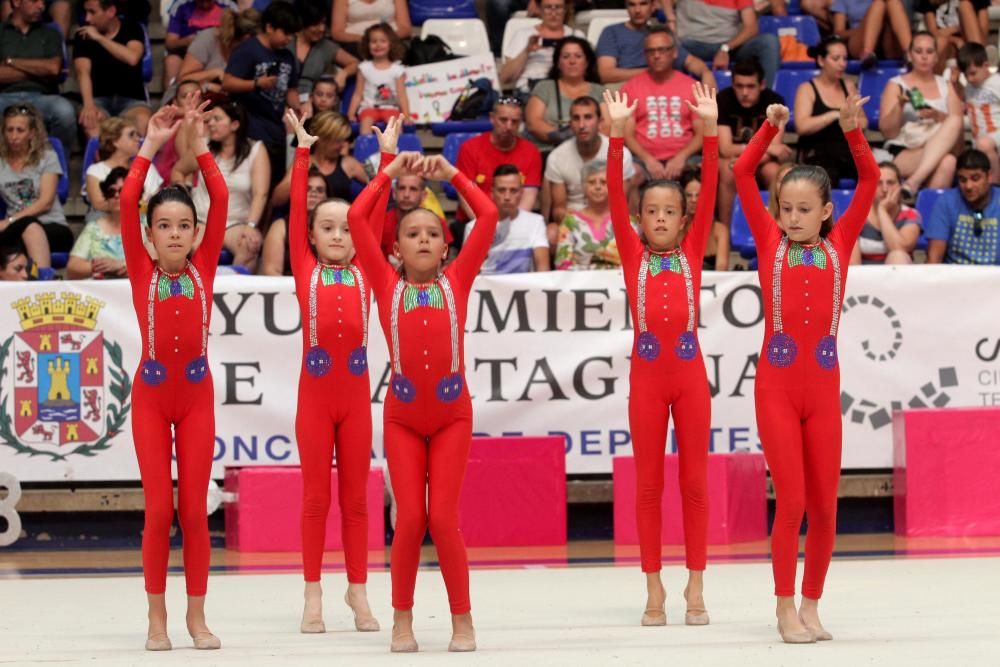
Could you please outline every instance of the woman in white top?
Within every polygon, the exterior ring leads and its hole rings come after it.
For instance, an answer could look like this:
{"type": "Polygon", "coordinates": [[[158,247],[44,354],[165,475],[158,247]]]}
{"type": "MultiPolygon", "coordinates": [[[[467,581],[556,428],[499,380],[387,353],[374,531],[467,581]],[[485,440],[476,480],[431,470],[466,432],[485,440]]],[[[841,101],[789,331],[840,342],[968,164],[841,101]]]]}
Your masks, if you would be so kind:
{"type": "Polygon", "coordinates": [[[963,116],[963,105],[953,88],[943,76],[933,74],[938,58],[935,38],[927,31],[915,33],[909,49],[912,71],[904,75],[892,78],[882,93],[879,129],[887,139],[885,147],[894,157],[894,161],[905,178],[902,188],[903,199],[911,200],[920,187],[950,188],[954,176],[956,161],[954,153],[962,148],[963,116]]]}
{"type": "Polygon", "coordinates": [[[413,32],[406,0],[338,0],[333,3],[331,18],[331,35],[333,40],[341,44],[350,46],[356,49],[366,29],[371,26],[383,22],[388,23],[402,40],[411,37],[413,32]]]}
{"type": "Polygon", "coordinates": [[[516,32],[503,50],[502,64],[500,70],[500,83],[505,89],[513,85],[520,92],[529,93],[537,81],[547,78],[553,61],[554,48],[557,42],[567,36],[586,37],[583,33],[566,25],[570,19],[571,8],[567,4],[567,0],[540,0],[540,7],[542,19],[538,25],[522,29],[516,32]]]}
{"type": "MultiPolygon", "coordinates": [[[[111,200],[105,197],[100,186],[115,167],[129,168],[132,160],[138,153],[140,146],[140,138],[136,126],[129,120],[122,117],[110,117],[101,122],[99,132],[98,161],[91,164],[87,169],[82,195],[91,204],[85,219],[89,223],[100,219],[121,203],[117,200],[111,200]]],[[[151,169],[147,172],[141,201],[142,207],[162,186],[164,181],[156,169],[151,169]]]]}
{"type": "MultiPolygon", "coordinates": [[[[226,181],[229,191],[229,199],[226,234],[223,247],[234,255],[233,264],[246,267],[252,274],[255,270],[263,238],[257,228],[267,203],[270,179],[270,164],[266,150],[262,150],[261,142],[248,140],[247,133],[246,111],[239,105],[231,101],[215,105],[211,110],[207,123],[209,135],[209,148],[226,181]]],[[[192,191],[192,195],[199,221],[203,225],[209,209],[209,194],[202,179],[198,179],[192,191]]],[[[194,155],[184,155],[175,166],[172,177],[173,182],[185,182],[189,176],[199,169],[194,155]]]]}

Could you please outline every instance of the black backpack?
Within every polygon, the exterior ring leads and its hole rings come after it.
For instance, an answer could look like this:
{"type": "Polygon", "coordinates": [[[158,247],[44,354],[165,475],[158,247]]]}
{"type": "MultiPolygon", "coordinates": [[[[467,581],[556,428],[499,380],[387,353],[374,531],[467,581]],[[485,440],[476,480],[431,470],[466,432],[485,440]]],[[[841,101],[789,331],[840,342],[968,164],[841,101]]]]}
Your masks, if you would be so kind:
{"type": "Polygon", "coordinates": [[[453,105],[449,120],[471,120],[488,115],[499,97],[488,78],[484,77],[470,81],[453,105]]]}
{"type": "Polygon", "coordinates": [[[453,54],[447,43],[438,36],[431,34],[424,38],[415,38],[411,40],[404,61],[405,66],[417,66],[454,59],[460,57],[453,54]]]}

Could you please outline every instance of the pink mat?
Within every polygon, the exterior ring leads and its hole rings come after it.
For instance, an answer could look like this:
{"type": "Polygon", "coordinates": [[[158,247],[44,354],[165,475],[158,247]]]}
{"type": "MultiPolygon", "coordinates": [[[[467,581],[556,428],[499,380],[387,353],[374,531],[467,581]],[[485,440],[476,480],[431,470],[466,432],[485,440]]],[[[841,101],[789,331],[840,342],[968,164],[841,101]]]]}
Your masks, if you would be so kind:
{"type": "Polygon", "coordinates": [[[903,536],[1000,536],[1000,498],[995,489],[997,473],[1000,469],[1000,408],[920,409],[894,412],[894,486],[895,534],[903,536]]]}
{"type": "Polygon", "coordinates": [[[471,547],[498,546],[536,546],[563,545],[567,543],[565,444],[563,437],[514,437],[474,438],[460,500],[460,518],[465,544],[471,547]]]}
{"type": "MultiPolygon", "coordinates": [[[[755,453],[709,454],[708,462],[709,509],[708,544],[726,544],[767,539],[766,470],[763,454],[755,453]]],[[[614,457],[613,464],[614,503],[614,540],[616,545],[638,545],[636,513],[636,472],[633,457],[614,457]]],[[[666,455],[664,466],[665,485],[662,503],[662,543],[672,545],[683,544],[684,540],[679,482],[679,460],[677,455],[666,455]]]]}
{"type": "MultiPolygon", "coordinates": [[[[303,499],[302,478],[299,466],[257,466],[253,467],[226,467],[224,490],[237,494],[237,502],[225,505],[226,548],[244,552],[293,552],[301,550],[301,515],[303,499]]],[[[367,494],[368,512],[368,549],[382,549],[385,544],[384,509],[384,478],[382,469],[372,467],[369,473],[367,494]]],[[[325,550],[342,550],[341,517],[337,496],[337,471],[334,467],[331,472],[331,506],[327,520],[325,550]]]]}

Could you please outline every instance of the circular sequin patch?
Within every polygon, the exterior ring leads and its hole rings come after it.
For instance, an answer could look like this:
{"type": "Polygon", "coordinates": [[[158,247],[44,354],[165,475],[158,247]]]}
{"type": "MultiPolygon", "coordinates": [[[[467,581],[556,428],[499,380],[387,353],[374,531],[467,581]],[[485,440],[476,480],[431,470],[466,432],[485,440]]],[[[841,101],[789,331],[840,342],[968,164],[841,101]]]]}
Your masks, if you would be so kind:
{"type": "Polygon", "coordinates": [[[208,370],[207,360],[205,356],[199,356],[190,362],[187,366],[185,372],[185,378],[190,382],[196,384],[201,382],[207,374],[208,370]]]}
{"type": "Polygon", "coordinates": [[[391,384],[391,388],[394,396],[400,401],[404,403],[411,403],[415,398],[415,387],[406,377],[400,374],[395,374],[392,379],[391,384]]]}
{"type": "Polygon", "coordinates": [[[652,361],[656,359],[660,352],[660,344],[656,336],[652,332],[646,331],[639,335],[636,346],[638,356],[645,361],[652,361]]]}
{"type": "Polygon", "coordinates": [[[321,377],[325,375],[329,372],[331,365],[330,357],[327,351],[321,347],[317,346],[311,348],[306,355],[305,362],[307,372],[314,377],[321,377]]]}
{"type": "Polygon", "coordinates": [[[464,384],[464,378],[459,374],[452,374],[444,378],[438,383],[436,392],[439,400],[446,403],[454,401],[461,395],[464,384]]]}
{"type": "Polygon", "coordinates": [[[162,363],[151,359],[144,362],[141,369],[141,377],[144,383],[153,386],[161,384],[167,377],[167,372],[165,367],[162,363]]]}
{"type": "Polygon", "coordinates": [[[838,362],[836,341],[835,337],[829,335],[822,338],[816,348],[815,353],[818,364],[825,370],[831,370],[835,368],[838,362]]]}
{"type": "Polygon", "coordinates": [[[675,351],[679,358],[686,361],[694,359],[697,355],[698,351],[697,339],[693,332],[684,332],[679,336],[675,351]]]}
{"type": "Polygon", "coordinates": [[[780,368],[784,368],[790,365],[794,362],[797,355],[797,347],[791,336],[782,332],[779,332],[774,334],[768,342],[767,347],[767,357],[769,362],[774,366],[780,368]]]}
{"type": "Polygon", "coordinates": [[[368,370],[367,357],[367,350],[365,346],[361,346],[352,351],[348,359],[348,369],[350,373],[356,376],[362,375],[368,370]]]}

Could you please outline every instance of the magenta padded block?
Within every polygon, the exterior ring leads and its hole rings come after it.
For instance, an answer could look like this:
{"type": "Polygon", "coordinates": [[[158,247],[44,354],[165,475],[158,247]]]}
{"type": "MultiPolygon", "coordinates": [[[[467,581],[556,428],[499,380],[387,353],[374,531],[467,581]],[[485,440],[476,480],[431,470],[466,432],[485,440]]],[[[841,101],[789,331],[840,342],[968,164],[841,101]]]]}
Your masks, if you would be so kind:
{"type": "Polygon", "coordinates": [[[908,537],[927,536],[950,537],[979,536],[1000,536],[1000,497],[995,490],[996,471],[1000,470],[1000,407],[923,409],[896,411],[893,416],[895,534],[908,537]]]}
{"type": "MultiPolygon", "coordinates": [[[[301,551],[301,515],[303,500],[303,489],[301,472],[298,466],[226,467],[224,489],[237,495],[237,501],[225,505],[226,548],[244,552],[290,552],[301,551]]],[[[368,549],[383,549],[385,544],[384,511],[384,475],[381,469],[373,467],[369,472],[367,491],[368,515],[368,549]]],[[[331,469],[331,507],[327,518],[325,550],[342,550],[340,507],[337,501],[337,468],[331,469]]]]}
{"type": "MultiPolygon", "coordinates": [[[[767,539],[766,468],[763,455],[758,453],[722,453],[708,455],[709,516],[708,544],[727,544],[767,539]]],[[[614,457],[613,463],[614,507],[614,541],[616,545],[634,545],[639,543],[636,516],[636,471],[633,457],[614,457]]],[[[662,529],[661,540],[663,544],[676,545],[684,543],[679,476],[679,459],[677,455],[666,455],[664,465],[664,492],[662,502],[662,529]]]]}
{"type": "Polygon", "coordinates": [[[473,438],[468,465],[460,499],[460,523],[466,545],[470,547],[532,546],[566,545],[567,541],[567,510],[565,456],[565,442],[562,437],[509,437],[473,438]]]}

